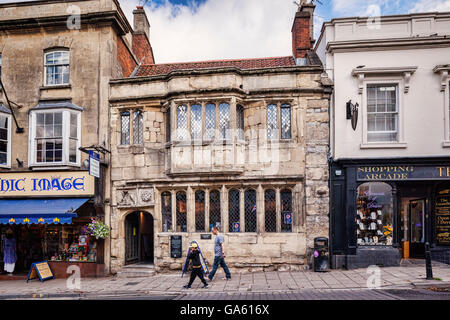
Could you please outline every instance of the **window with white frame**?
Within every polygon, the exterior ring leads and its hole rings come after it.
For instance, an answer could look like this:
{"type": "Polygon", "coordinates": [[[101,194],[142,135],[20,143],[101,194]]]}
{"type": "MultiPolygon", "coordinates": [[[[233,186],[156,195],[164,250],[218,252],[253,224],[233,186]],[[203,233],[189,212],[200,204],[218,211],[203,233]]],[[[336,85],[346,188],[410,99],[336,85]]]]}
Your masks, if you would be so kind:
{"type": "Polygon", "coordinates": [[[2,71],[2,56],[0,53],[0,77],[1,79],[2,71]]]}
{"type": "Polygon", "coordinates": [[[398,84],[367,84],[367,142],[397,142],[399,138],[399,113],[398,84]]]}
{"type": "Polygon", "coordinates": [[[30,161],[31,165],[79,165],[80,161],[80,155],[79,148],[81,145],[81,112],[73,110],[61,109],[51,109],[47,110],[32,111],[30,114],[31,119],[30,134],[31,139],[30,144],[30,161]]]}
{"type": "Polygon", "coordinates": [[[70,54],[68,50],[55,50],[44,53],[44,62],[45,86],[64,85],[69,84],[70,76],[70,54]]]}
{"type": "Polygon", "coordinates": [[[10,167],[11,141],[11,123],[10,125],[11,117],[6,114],[0,114],[0,166],[6,167],[10,167]]]}

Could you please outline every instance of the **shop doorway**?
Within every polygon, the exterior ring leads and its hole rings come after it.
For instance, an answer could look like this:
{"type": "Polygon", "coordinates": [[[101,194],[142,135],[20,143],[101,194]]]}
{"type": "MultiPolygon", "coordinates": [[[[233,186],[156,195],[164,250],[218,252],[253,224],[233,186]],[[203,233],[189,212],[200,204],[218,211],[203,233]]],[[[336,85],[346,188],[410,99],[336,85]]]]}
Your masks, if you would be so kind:
{"type": "Polygon", "coordinates": [[[128,215],[125,220],[125,263],[126,265],[138,263],[153,263],[154,259],[154,233],[153,229],[154,225],[154,219],[150,213],[137,211],[128,215]]]}
{"type": "Polygon", "coordinates": [[[409,203],[409,224],[410,254],[411,258],[421,258],[421,259],[425,257],[425,227],[426,219],[425,221],[427,199],[418,199],[416,200],[411,200],[409,203]]]}

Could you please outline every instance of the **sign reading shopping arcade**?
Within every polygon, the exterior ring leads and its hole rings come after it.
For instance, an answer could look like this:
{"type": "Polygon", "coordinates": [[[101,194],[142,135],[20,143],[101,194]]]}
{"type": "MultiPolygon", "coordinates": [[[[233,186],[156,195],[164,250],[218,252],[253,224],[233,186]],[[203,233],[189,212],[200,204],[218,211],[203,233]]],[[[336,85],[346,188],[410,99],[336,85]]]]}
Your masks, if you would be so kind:
{"type": "Polygon", "coordinates": [[[0,174],[0,198],[5,197],[41,196],[93,196],[95,193],[95,181],[94,177],[90,176],[88,172],[82,171],[73,171],[71,172],[21,172],[0,174]]]}
{"type": "Polygon", "coordinates": [[[362,166],[357,168],[357,181],[394,181],[417,180],[450,180],[450,166],[418,166],[403,165],[399,166],[362,166]]]}

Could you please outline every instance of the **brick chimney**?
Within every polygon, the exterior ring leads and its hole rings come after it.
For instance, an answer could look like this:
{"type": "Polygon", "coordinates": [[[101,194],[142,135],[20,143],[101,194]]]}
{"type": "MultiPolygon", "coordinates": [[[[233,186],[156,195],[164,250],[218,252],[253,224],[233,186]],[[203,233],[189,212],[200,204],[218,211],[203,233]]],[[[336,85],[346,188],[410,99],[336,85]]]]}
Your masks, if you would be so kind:
{"type": "Polygon", "coordinates": [[[314,39],[314,15],[315,5],[312,3],[302,3],[296,13],[292,28],[292,44],[293,56],[295,57],[297,64],[305,64],[306,53],[313,48],[315,40],[314,39]]]}
{"type": "Polygon", "coordinates": [[[134,22],[134,31],[132,37],[132,49],[134,53],[139,60],[140,63],[145,64],[155,64],[153,52],[150,42],[150,24],[144,9],[143,6],[137,6],[135,10],[133,10],[134,22]]]}

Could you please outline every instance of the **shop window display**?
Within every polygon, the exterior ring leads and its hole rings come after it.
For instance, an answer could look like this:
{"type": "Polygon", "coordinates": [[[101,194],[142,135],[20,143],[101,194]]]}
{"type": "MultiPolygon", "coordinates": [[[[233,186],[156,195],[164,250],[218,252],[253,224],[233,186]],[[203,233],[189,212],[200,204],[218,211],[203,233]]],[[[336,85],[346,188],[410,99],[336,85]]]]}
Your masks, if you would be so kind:
{"type": "Polygon", "coordinates": [[[393,202],[392,187],[385,183],[372,182],[374,183],[365,183],[358,187],[357,202],[357,215],[356,219],[357,229],[357,243],[361,246],[375,246],[392,245],[393,239],[393,213],[394,209],[393,202]]]}

